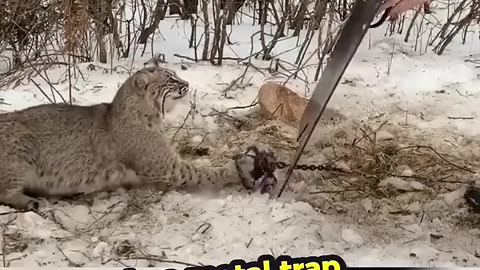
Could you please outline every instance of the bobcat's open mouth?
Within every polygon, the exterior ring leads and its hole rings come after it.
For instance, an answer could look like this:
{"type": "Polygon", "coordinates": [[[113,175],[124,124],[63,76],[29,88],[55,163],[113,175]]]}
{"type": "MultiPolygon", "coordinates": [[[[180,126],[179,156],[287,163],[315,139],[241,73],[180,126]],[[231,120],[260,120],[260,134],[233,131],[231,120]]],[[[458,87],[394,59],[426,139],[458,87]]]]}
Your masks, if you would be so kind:
{"type": "Polygon", "coordinates": [[[185,87],[181,87],[175,96],[172,97],[172,99],[180,99],[187,95],[189,89],[188,86],[183,86],[185,87]]]}

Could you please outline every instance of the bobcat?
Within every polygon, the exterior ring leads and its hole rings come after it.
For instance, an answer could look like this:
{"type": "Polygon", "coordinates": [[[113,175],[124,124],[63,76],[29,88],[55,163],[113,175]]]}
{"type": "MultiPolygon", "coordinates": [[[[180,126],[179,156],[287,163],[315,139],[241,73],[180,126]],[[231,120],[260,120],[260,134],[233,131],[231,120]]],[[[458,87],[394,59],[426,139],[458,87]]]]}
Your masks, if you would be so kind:
{"type": "Polygon", "coordinates": [[[221,168],[196,167],[190,162],[182,160],[163,132],[163,117],[174,108],[176,102],[188,93],[189,84],[170,70],[156,66],[141,69],[128,78],[119,89],[112,102],[88,106],[57,104],[46,104],[0,115],[0,202],[18,209],[33,210],[39,207],[38,196],[70,196],[101,191],[112,191],[120,187],[131,188],[153,183],[165,190],[179,189],[184,187],[215,186],[233,183],[241,184],[248,189],[254,189],[259,180],[265,180],[266,172],[260,166],[254,155],[244,155],[221,168]]]}

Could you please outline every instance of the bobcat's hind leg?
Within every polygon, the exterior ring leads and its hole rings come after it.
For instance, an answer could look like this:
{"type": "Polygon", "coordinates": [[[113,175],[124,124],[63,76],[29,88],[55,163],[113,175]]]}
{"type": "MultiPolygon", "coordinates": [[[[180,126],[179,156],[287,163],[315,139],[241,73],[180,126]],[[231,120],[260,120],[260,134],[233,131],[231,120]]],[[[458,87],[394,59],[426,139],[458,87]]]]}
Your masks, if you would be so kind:
{"type": "Polygon", "coordinates": [[[8,205],[19,210],[36,210],[40,207],[39,200],[24,193],[25,182],[28,181],[28,173],[34,169],[30,165],[25,162],[12,162],[11,158],[9,163],[5,164],[5,162],[0,163],[0,204],[8,205]]]}
{"type": "Polygon", "coordinates": [[[63,169],[61,177],[62,176],[63,181],[58,181],[58,187],[59,195],[84,195],[102,192],[112,193],[122,188],[127,190],[138,187],[142,185],[141,180],[135,171],[127,165],[115,160],[110,160],[99,157],[92,157],[92,155],[84,155],[91,158],[76,158],[78,166],[70,166],[63,169]]]}

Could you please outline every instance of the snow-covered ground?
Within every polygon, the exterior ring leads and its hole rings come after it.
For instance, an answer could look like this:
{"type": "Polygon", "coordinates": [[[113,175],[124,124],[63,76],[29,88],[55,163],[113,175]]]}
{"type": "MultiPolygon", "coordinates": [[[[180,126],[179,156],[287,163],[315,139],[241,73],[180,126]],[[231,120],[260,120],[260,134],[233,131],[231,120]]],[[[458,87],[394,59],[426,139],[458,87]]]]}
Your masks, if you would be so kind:
{"type": "MultiPolygon", "coordinates": [[[[0,214],[3,263],[12,266],[149,266],[183,268],[185,263],[200,265],[226,263],[233,259],[256,260],[261,254],[300,256],[338,254],[351,266],[479,266],[480,230],[474,215],[468,212],[462,196],[466,186],[480,180],[479,175],[465,170],[477,170],[480,153],[480,115],[478,109],[480,102],[480,81],[477,64],[468,61],[480,56],[480,46],[475,32],[464,46],[457,41],[441,57],[433,54],[430,47],[425,54],[414,50],[414,41],[403,43],[403,36],[384,37],[384,27],[370,30],[349,67],[328,106],[344,116],[320,124],[304,157],[317,163],[327,160],[342,160],[357,173],[352,176],[323,173],[323,180],[313,179],[304,183],[295,183],[281,199],[271,199],[266,196],[225,190],[222,194],[186,194],[180,193],[158,194],[135,191],[129,193],[101,194],[88,201],[63,201],[42,210],[42,215],[30,213],[0,214]],[[382,179],[374,179],[365,172],[378,175],[382,172],[382,152],[375,147],[384,143],[404,148],[391,155],[399,174],[384,175],[382,179]],[[382,127],[374,141],[355,148],[351,142],[364,136],[367,126],[374,128],[382,127]],[[432,147],[416,148],[411,145],[432,147]]],[[[168,67],[174,69],[191,84],[192,96],[170,116],[168,133],[172,136],[184,121],[183,129],[175,137],[179,147],[192,146],[210,147],[210,156],[202,157],[217,165],[252,144],[267,144],[283,158],[292,157],[296,129],[273,121],[262,122],[255,114],[256,108],[229,110],[229,114],[248,125],[235,128],[231,119],[219,113],[232,107],[253,104],[259,87],[266,81],[284,82],[286,77],[268,72],[269,62],[251,61],[258,69],[250,68],[243,79],[233,87],[228,86],[244,73],[245,67],[229,60],[219,67],[173,57],[173,53],[193,57],[193,51],[188,48],[189,22],[166,20],[161,23],[153,54],[165,53],[168,67]],[[194,104],[194,117],[184,120],[194,104]]],[[[74,101],[78,104],[109,102],[128,75],[123,67],[107,73],[101,69],[89,70],[86,63],[80,65],[84,78],[75,79],[74,101]]],[[[49,102],[32,83],[0,92],[0,111],[10,111],[49,102]]],[[[226,47],[225,54],[231,57],[247,57],[250,53],[250,36],[258,29],[247,24],[235,26],[231,39],[234,44],[226,47]]],[[[316,65],[309,65],[299,79],[292,79],[287,85],[302,95],[310,96],[316,65]]],[[[295,37],[281,41],[272,55],[283,53],[280,57],[288,68],[295,69],[286,62],[293,63],[298,52],[295,37]]],[[[153,55],[148,43],[145,56],[136,58],[134,67],[138,68],[153,55]]],[[[56,82],[64,73],[64,68],[49,71],[49,78],[56,82]]],[[[68,98],[68,81],[62,81],[54,86],[68,98]]],[[[49,89],[47,84],[37,77],[36,81],[44,89],[49,89]]],[[[130,59],[115,64],[129,68],[130,59]]],[[[13,211],[7,207],[0,207],[0,213],[13,211]]],[[[255,50],[260,50],[260,43],[255,43],[255,50]]]]}

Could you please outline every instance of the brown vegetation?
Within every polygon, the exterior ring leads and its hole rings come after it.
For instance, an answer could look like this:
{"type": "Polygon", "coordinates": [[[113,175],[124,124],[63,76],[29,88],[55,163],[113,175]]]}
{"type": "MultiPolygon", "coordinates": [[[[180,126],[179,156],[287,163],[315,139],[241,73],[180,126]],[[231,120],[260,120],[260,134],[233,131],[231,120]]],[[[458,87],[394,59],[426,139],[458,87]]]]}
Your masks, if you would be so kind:
{"type": "MultiPolygon", "coordinates": [[[[269,71],[295,79],[312,56],[307,57],[307,50],[315,48],[318,58],[318,69],[314,80],[317,80],[325,60],[332,49],[343,22],[347,17],[353,0],[338,0],[334,1],[318,0],[301,1],[281,0],[89,0],[28,0],[22,1],[6,0],[0,2],[0,88],[38,75],[44,80],[48,80],[42,71],[47,68],[60,65],[67,67],[68,80],[78,75],[77,63],[96,61],[113,66],[114,60],[129,58],[135,58],[138,49],[143,56],[148,46],[153,46],[156,31],[163,20],[168,17],[177,16],[181,20],[190,20],[191,30],[188,46],[194,51],[193,57],[175,55],[196,62],[207,61],[214,65],[221,65],[225,61],[232,60],[249,65],[252,58],[260,59],[271,62],[269,71]],[[258,30],[250,38],[252,43],[259,39],[261,43],[261,49],[256,52],[252,46],[251,55],[245,58],[224,57],[225,46],[231,44],[230,37],[233,25],[245,22],[250,19],[253,25],[258,25],[258,30]],[[272,53],[280,40],[294,37],[297,39],[298,53],[295,63],[286,63],[272,53]],[[278,25],[272,34],[267,31],[268,25],[278,25]],[[204,49],[197,53],[199,47],[204,49]]],[[[405,14],[389,22],[388,33],[405,34],[405,41],[409,41],[412,31],[420,32],[431,31],[426,47],[433,46],[435,53],[442,54],[455,36],[461,33],[464,43],[467,30],[479,21],[480,7],[477,1],[467,0],[458,0],[443,24],[433,25],[420,10],[415,13],[408,26],[404,29],[405,14]]],[[[414,43],[418,44],[418,34],[414,43]]]]}

